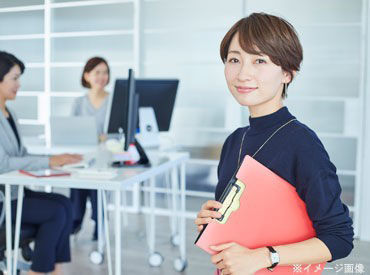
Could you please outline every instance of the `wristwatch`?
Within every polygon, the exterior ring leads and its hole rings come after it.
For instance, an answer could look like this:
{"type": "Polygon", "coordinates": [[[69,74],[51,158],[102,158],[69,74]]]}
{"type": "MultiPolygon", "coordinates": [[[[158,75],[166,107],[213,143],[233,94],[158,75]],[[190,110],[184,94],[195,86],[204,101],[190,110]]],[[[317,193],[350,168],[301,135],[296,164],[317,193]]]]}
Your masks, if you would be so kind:
{"type": "Polygon", "coordinates": [[[280,258],[278,253],[273,247],[269,246],[266,247],[269,249],[270,253],[270,258],[272,265],[269,267],[267,269],[272,272],[276,266],[277,266],[280,261],[280,258]]]}

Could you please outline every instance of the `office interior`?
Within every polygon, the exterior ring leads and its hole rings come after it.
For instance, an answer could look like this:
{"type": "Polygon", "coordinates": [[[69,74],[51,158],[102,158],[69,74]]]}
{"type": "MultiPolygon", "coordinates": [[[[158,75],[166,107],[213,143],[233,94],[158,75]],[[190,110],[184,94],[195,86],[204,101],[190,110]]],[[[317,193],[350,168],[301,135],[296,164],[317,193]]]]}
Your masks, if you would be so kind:
{"type": "MultiPolygon", "coordinates": [[[[347,258],[329,264],[322,274],[360,273],[358,267],[363,266],[364,274],[370,273],[370,199],[369,171],[370,159],[370,0],[298,0],[109,0],[1,0],[0,5],[0,50],[12,53],[25,63],[26,69],[21,78],[21,87],[16,100],[8,104],[16,112],[25,144],[31,149],[50,146],[50,117],[70,116],[73,101],[87,93],[80,83],[83,66],[90,57],[101,56],[107,60],[112,71],[107,91],[113,93],[116,79],[127,79],[130,67],[138,79],[178,79],[179,83],[169,130],[159,132],[159,150],[163,152],[184,152],[188,154],[185,171],[185,212],[172,212],[168,206],[171,202],[170,189],[166,183],[166,175],[157,175],[155,182],[157,207],[152,210],[146,198],[149,188],[141,183],[122,192],[122,234],[121,259],[115,259],[114,196],[107,190],[107,212],[113,261],[121,261],[121,269],[113,274],[213,274],[214,268],[209,255],[193,245],[197,234],[194,219],[201,206],[206,200],[213,199],[217,180],[217,167],[223,142],[235,129],[249,124],[248,110],[239,106],[229,92],[224,78],[224,66],[219,56],[220,43],[227,30],[239,19],[253,12],[271,13],[287,19],[296,28],[303,46],[304,56],[301,70],[290,87],[285,104],[298,119],[316,131],[336,167],[342,190],[342,199],[349,207],[355,230],[355,248],[347,258]],[[185,216],[186,262],[176,262],[180,254],[178,235],[171,235],[171,216],[185,216]],[[156,222],[156,251],[160,255],[151,262],[147,241],[148,214],[155,212],[156,222]]],[[[97,242],[91,240],[94,223],[90,219],[91,208],[89,204],[81,232],[71,237],[72,262],[63,267],[65,274],[109,274],[106,251],[94,262],[90,253],[97,250],[97,242]]],[[[40,189],[68,195],[69,191],[64,188],[45,186],[40,189]]]]}

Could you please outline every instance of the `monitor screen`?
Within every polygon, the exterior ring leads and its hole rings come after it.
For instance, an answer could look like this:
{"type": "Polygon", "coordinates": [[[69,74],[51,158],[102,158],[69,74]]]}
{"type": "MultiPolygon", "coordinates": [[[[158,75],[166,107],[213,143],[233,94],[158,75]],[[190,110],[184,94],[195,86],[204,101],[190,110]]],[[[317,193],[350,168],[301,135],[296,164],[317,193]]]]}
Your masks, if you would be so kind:
{"type": "MultiPolygon", "coordinates": [[[[158,125],[159,131],[168,131],[170,127],[171,120],[172,114],[174,107],[179,81],[178,79],[136,79],[135,81],[136,93],[139,94],[139,107],[152,107],[154,110],[156,118],[158,125]]],[[[129,82],[127,79],[117,79],[116,82],[116,87],[120,87],[119,90],[126,90],[129,82]]]]}

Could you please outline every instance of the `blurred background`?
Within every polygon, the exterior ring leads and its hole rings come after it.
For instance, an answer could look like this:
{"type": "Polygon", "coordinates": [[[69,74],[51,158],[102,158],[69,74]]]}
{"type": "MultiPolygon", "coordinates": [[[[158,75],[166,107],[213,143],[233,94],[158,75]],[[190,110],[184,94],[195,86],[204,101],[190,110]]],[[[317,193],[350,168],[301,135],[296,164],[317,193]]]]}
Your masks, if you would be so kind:
{"type": "Polygon", "coordinates": [[[219,56],[219,45],[225,33],[238,19],[251,13],[261,11],[281,16],[293,24],[299,35],[304,51],[304,58],[301,70],[289,89],[286,104],[292,113],[300,120],[316,131],[326,147],[337,169],[343,191],[342,198],[349,206],[355,225],[356,237],[370,241],[370,219],[367,212],[370,208],[369,164],[369,115],[367,110],[370,100],[367,95],[370,86],[369,59],[369,0],[205,0],[88,0],[84,1],[58,0],[1,0],[0,5],[0,49],[13,53],[26,63],[26,70],[22,78],[22,86],[16,101],[11,104],[20,119],[22,134],[29,137],[40,136],[48,138],[50,116],[70,115],[72,101],[86,92],[80,85],[81,70],[88,58],[98,55],[106,58],[111,67],[111,80],[108,90],[113,91],[115,78],[126,78],[128,68],[134,68],[137,78],[179,78],[180,82],[170,132],[162,135],[164,139],[191,153],[191,160],[187,168],[187,196],[196,203],[188,203],[189,216],[193,215],[205,199],[212,198],[217,179],[217,165],[221,146],[228,135],[238,127],[248,125],[248,110],[240,107],[229,94],[223,74],[223,64],[219,56]]]}

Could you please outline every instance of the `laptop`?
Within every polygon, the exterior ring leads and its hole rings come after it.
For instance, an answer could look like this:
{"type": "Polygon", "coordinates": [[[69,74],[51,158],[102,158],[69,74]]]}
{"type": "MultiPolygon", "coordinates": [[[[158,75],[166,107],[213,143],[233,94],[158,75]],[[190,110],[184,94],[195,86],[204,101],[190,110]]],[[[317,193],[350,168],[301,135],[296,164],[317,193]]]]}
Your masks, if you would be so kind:
{"type": "Polygon", "coordinates": [[[71,116],[67,117],[50,117],[51,143],[52,146],[84,146],[82,147],[91,146],[98,146],[98,134],[96,125],[95,118],[91,116],[71,116]]]}

